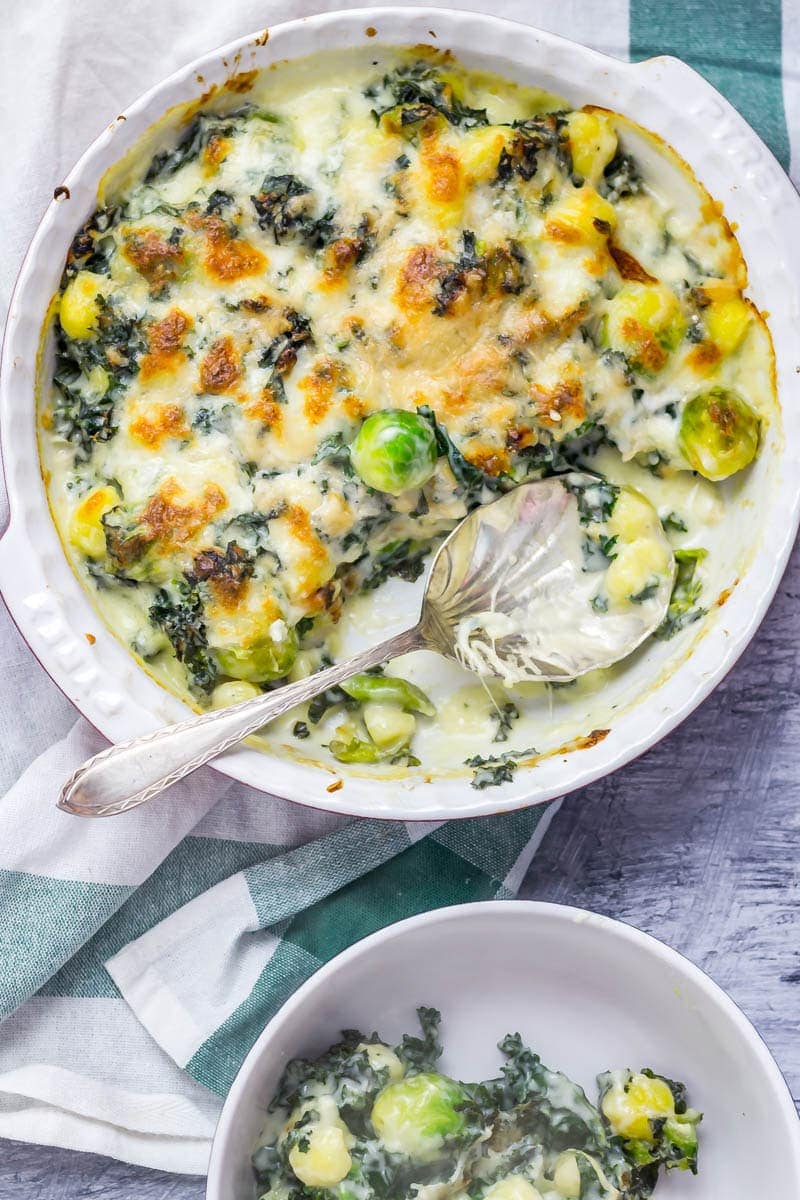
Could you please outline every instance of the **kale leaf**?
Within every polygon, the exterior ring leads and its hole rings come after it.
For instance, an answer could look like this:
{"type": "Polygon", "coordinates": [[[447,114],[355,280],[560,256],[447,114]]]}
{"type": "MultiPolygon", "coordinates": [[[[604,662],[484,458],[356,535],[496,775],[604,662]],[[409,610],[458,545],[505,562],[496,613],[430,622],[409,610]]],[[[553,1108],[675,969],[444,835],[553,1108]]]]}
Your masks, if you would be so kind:
{"type": "Polygon", "coordinates": [[[473,777],[470,785],[477,790],[483,790],[489,787],[496,786],[512,781],[520,764],[520,760],[536,755],[536,750],[532,747],[527,749],[507,751],[497,756],[486,756],[476,755],[465,760],[465,765],[473,768],[473,777]]]}
{"type": "Polygon", "coordinates": [[[707,556],[707,551],[701,548],[693,549],[676,549],[674,553],[677,566],[675,581],[666,617],[653,635],[662,640],[669,640],[682,630],[706,614],[707,609],[697,604],[702,591],[702,582],[696,578],[696,567],[707,556]]]}
{"type": "Polygon", "coordinates": [[[469,462],[455,444],[444,426],[439,423],[433,410],[427,405],[417,406],[417,413],[431,423],[436,440],[439,456],[446,457],[455,478],[461,490],[469,510],[483,503],[483,490],[496,491],[502,490],[500,482],[469,462]]]}
{"type": "Polygon", "coordinates": [[[176,656],[187,668],[193,688],[207,695],[213,688],[216,682],[218,671],[216,663],[208,648],[207,631],[204,619],[203,603],[196,583],[188,579],[183,579],[174,585],[174,595],[164,588],[158,589],[149,611],[149,618],[152,624],[162,629],[171,643],[176,656]]]}
{"type": "Polygon", "coordinates": [[[442,1047],[439,1035],[441,1020],[441,1013],[434,1008],[421,1006],[416,1009],[422,1036],[405,1034],[400,1044],[396,1049],[396,1053],[409,1071],[415,1073],[433,1070],[442,1053],[442,1047]]]}
{"type": "Polygon", "coordinates": [[[408,125],[423,120],[433,113],[440,113],[451,125],[469,128],[488,124],[487,110],[472,108],[464,104],[456,95],[450,83],[441,78],[434,67],[422,60],[402,65],[383,77],[382,82],[368,86],[364,93],[368,99],[383,100],[385,105],[372,111],[377,122],[385,113],[398,106],[404,107],[408,110],[401,116],[401,124],[408,125]]]}
{"type": "Polygon", "coordinates": [[[259,194],[251,196],[261,229],[272,231],[276,243],[290,236],[297,236],[312,249],[321,249],[333,238],[335,210],[329,208],[320,216],[314,215],[315,199],[310,187],[297,177],[290,174],[268,174],[263,180],[259,194]]]}
{"type": "Polygon", "coordinates": [[[391,577],[398,577],[410,582],[416,581],[424,572],[427,558],[431,550],[431,542],[417,542],[409,539],[390,543],[379,550],[371,561],[369,572],[361,583],[361,591],[374,590],[391,577]]]}
{"type": "Polygon", "coordinates": [[[492,710],[490,716],[497,721],[497,729],[492,740],[493,744],[507,741],[514,722],[520,718],[519,708],[511,701],[507,701],[501,708],[492,710]]]}

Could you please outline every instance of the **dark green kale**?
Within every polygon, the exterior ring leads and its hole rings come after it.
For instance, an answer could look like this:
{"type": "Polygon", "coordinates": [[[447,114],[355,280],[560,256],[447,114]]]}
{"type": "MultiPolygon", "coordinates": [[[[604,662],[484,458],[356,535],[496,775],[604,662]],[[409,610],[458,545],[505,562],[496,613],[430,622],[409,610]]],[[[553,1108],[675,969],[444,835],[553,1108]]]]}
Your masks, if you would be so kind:
{"type": "Polygon", "coordinates": [[[351,463],[349,443],[345,439],[341,431],[325,437],[320,443],[311,460],[313,466],[326,461],[332,466],[340,469],[346,477],[353,478],[355,473],[351,463]]]}
{"type": "Polygon", "coordinates": [[[583,570],[587,572],[605,571],[616,556],[615,547],[617,540],[617,536],[601,536],[598,538],[586,537],[582,543],[583,561],[583,570]]]}
{"type": "Polygon", "coordinates": [[[293,736],[299,740],[305,740],[310,736],[310,732],[306,723],[299,720],[293,723],[292,732],[293,736]]]}
{"type": "Polygon", "coordinates": [[[489,787],[497,786],[513,780],[521,760],[535,755],[537,751],[533,748],[519,750],[511,750],[497,756],[486,756],[476,755],[465,760],[465,764],[473,769],[472,787],[478,790],[483,790],[489,787]]]}
{"type": "Polygon", "coordinates": [[[149,611],[149,618],[152,624],[163,630],[170,642],[177,658],[187,667],[193,690],[208,695],[217,681],[218,668],[208,646],[203,604],[197,583],[188,579],[182,579],[173,585],[173,593],[164,588],[158,589],[149,611]]]}
{"type": "Polygon", "coordinates": [[[334,236],[334,209],[329,209],[319,216],[315,214],[316,202],[312,190],[302,180],[291,174],[270,174],[264,177],[259,194],[251,196],[261,230],[271,230],[276,243],[288,237],[296,236],[311,249],[319,249],[327,245],[334,236]]]}
{"type": "Polygon", "coordinates": [[[73,239],[68,252],[63,282],[71,278],[81,270],[88,270],[95,274],[107,274],[110,268],[110,261],[116,246],[115,240],[111,231],[120,219],[121,211],[117,206],[97,209],[83,225],[73,239]]]}
{"type": "Polygon", "coordinates": [[[405,1034],[396,1052],[408,1071],[414,1073],[434,1070],[443,1050],[439,1035],[441,1020],[441,1013],[433,1008],[420,1006],[416,1011],[421,1030],[421,1036],[405,1034]]]}
{"type": "Polygon", "coordinates": [[[462,233],[462,249],[457,261],[442,275],[438,285],[438,292],[433,311],[438,316],[447,315],[455,301],[468,287],[472,278],[482,282],[485,278],[485,265],[482,257],[478,255],[476,247],[476,234],[465,229],[462,233]]]}
{"type": "Polygon", "coordinates": [[[77,461],[84,461],[89,458],[95,443],[108,440],[115,435],[114,412],[115,402],[138,371],[139,361],[146,348],[146,340],[139,321],[123,313],[110,302],[98,297],[97,329],[91,338],[69,339],[59,327],[56,332],[56,364],[54,378],[58,394],[53,411],[54,431],[74,444],[77,461]],[[101,388],[90,378],[95,367],[101,367],[106,374],[101,388]]]}
{"type": "Polygon", "coordinates": [[[379,106],[372,110],[376,122],[387,112],[399,106],[407,110],[401,114],[401,125],[413,125],[436,113],[441,114],[450,124],[464,128],[471,128],[489,123],[486,109],[475,109],[466,105],[456,96],[450,83],[442,79],[434,66],[422,60],[406,65],[401,65],[388,74],[381,81],[367,87],[364,92],[366,98],[377,101],[379,106]]]}
{"type": "Polygon", "coordinates": [[[643,180],[637,164],[633,157],[619,151],[605,168],[599,190],[613,204],[625,197],[638,194],[643,190],[643,180]]]}
{"type": "Polygon", "coordinates": [[[506,294],[520,294],[527,285],[528,264],[524,251],[517,241],[510,240],[505,244],[492,246],[484,252],[478,253],[476,235],[467,229],[462,234],[462,249],[454,263],[445,270],[438,282],[438,289],[433,311],[436,316],[446,316],[451,312],[457,300],[468,291],[473,294],[477,291],[484,293],[489,290],[506,294]]]}
{"type": "Polygon", "coordinates": [[[602,1153],[607,1146],[608,1136],[597,1109],[589,1102],[582,1088],[564,1075],[545,1066],[538,1055],[525,1046],[519,1034],[515,1033],[506,1036],[498,1045],[507,1060],[501,1069],[502,1078],[486,1086],[494,1089],[498,1105],[508,1111],[530,1105],[535,1124],[542,1123],[545,1141],[549,1149],[579,1148],[591,1153],[602,1153]]]}
{"type": "Polygon", "coordinates": [[[659,586],[659,579],[655,577],[648,581],[646,585],[638,592],[630,595],[629,599],[631,603],[641,604],[652,598],[657,594],[659,586]]]}
{"type": "Polygon", "coordinates": [[[349,1029],[342,1032],[341,1039],[322,1055],[314,1060],[300,1058],[292,1060],[287,1065],[276,1093],[270,1105],[270,1111],[280,1108],[291,1110],[301,1101],[314,1096],[316,1087],[321,1083],[334,1085],[334,1094],[344,1120],[348,1123],[371,1107],[371,1101],[387,1080],[387,1071],[375,1070],[370,1064],[366,1051],[358,1048],[363,1044],[380,1043],[377,1033],[366,1035],[357,1030],[349,1029]]]}
{"type": "Polygon", "coordinates": [[[295,364],[299,350],[305,345],[313,343],[313,335],[310,321],[306,316],[291,308],[285,308],[283,315],[286,328],[273,339],[263,351],[259,360],[259,366],[263,368],[272,367],[280,375],[287,375],[295,364]]]}
{"type": "Polygon", "coordinates": [[[209,196],[206,205],[206,213],[209,215],[219,215],[234,204],[234,197],[229,193],[220,189],[215,189],[209,196]]]}
{"type": "Polygon", "coordinates": [[[224,552],[215,548],[205,549],[195,557],[192,570],[188,577],[190,581],[201,582],[213,582],[218,589],[232,597],[238,596],[247,581],[253,576],[255,567],[254,558],[235,541],[229,541],[224,552]]]}
{"type": "Polygon", "coordinates": [[[455,444],[444,426],[439,423],[433,410],[427,405],[417,406],[417,413],[431,423],[436,439],[439,455],[446,457],[455,478],[462,492],[468,509],[476,507],[484,501],[483,493],[485,488],[491,491],[500,491],[502,486],[499,480],[487,474],[467,460],[455,444]]]}
{"type": "Polygon", "coordinates": [[[245,105],[233,112],[226,114],[202,112],[193,118],[173,148],[160,151],[152,159],[144,180],[147,183],[173,175],[183,166],[199,157],[213,137],[226,138],[233,136],[240,130],[236,118],[261,115],[250,105],[245,105]]]}
{"type": "Polygon", "coordinates": [[[492,740],[494,744],[507,741],[514,722],[519,719],[520,713],[517,707],[512,701],[508,701],[499,709],[493,709],[490,713],[491,718],[497,721],[497,729],[492,740]]]}
{"type": "Polygon", "coordinates": [[[564,485],[576,498],[581,524],[602,523],[612,515],[619,493],[620,488],[599,477],[590,484],[567,477],[564,481],[564,485]]]}
{"type": "Polygon", "coordinates": [[[705,615],[708,609],[697,605],[702,591],[702,582],[696,578],[696,567],[707,556],[707,551],[701,548],[693,549],[675,549],[677,569],[670,602],[665,619],[655,632],[655,636],[661,640],[669,640],[679,632],[705,615]]]}
{"type": "Polygon", "coordinates": [[[515,176],[524,181],[530,181],[535,175],[543,155],[554,159],[565,175],[571,175],[572,167],[566,135],[566,122],[561,114],[550,113],[512,123],[516,134],[508,146],[503,148],[499,157],[494,183],[504,185],[515,176]]]}
{"type": "Polygon", "coordinates": [[[361,590],[366,591],[374,590],[391,577],[398,577],[409,582],[415,582],[424,572],[427,558],[432,547],[430,542],[416,542],[410,539],[390,543],[379,550],[370,562],[369,572],[361,582],[361,590]]]}

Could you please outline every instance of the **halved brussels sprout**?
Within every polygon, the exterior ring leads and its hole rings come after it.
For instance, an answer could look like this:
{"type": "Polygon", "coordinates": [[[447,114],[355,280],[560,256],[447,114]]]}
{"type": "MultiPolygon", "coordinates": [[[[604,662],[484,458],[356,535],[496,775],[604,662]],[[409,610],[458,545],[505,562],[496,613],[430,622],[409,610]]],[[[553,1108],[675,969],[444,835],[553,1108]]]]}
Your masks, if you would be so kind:
{"type": "Polygon", "coordinates": [[[393,495],[398,495],[407,490],[420,487],[433,475],[438,455],[436,439],[430,423],[418,415],[401,410],[382,410],[367,417],[351,447],[351,462],[363,482],[373,489],[393,495]]]}
{"type": "Polygon", "coordinates": [[[378,1096],[373,1107],[371,1117],[376,1134],[388,1151],[402,1155],[419,1162],[434,1162],[441,1154],[448,1140],[458,1136],[465,1128],[465,1117],[459,1109],[466,1101],[465,1093],[456,1081],[434,1072],[423,1072],[388,1085],[378,1096]]]}
{"type": "Polygon", "coordinates": [[[435,715],[435,708],[429,698],[421,689],[401,678],[364,673],[355,675],[341,684],[341,689],[354,699],[362,703],[367,702],[398,706],[407,712],[419,712],[428,717],[435,715]]]}
{"type": "Polygon", "coordinates": [[[711,481],[720,481],[741,470],[754,460],[758,449],[760,433],[760,418],[743,398],[733,391],[718,387],[694,396],[684,407],[678,437],[679,448],[692,469],[711,481]]]}
{"type": "Polygon", "coordinates": [[[603,340],[612,349],[622,352],[635,369],[651,374],[663,369],[669,354],[683,338],[686,328],[686,320],[674,293],[663,284],[630,282],[624,285],[609,302],[604,321],[603,340]]]}
{"type": "Polygon", "coordinates": [[[295,631],[282,623],[281,637],[267,635],[248,646],[237,645],[213,648],[221,671],[234,679],[257,683],[283,678],[289,672],[297,653],[298,643],[295,631]]]}

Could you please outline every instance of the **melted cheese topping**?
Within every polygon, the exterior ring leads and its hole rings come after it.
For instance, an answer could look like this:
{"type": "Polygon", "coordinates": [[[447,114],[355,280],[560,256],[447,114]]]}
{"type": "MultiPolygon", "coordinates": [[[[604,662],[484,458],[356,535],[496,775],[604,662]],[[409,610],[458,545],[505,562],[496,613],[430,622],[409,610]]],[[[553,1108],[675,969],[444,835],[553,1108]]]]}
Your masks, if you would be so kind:
{"type": "MultiPolygon", "coordinates": [[[[773,405],[771,351],[763,320],[740,294],[747,277],[738,246],[721,213],[668,149],[624,117],[594,108],[568,113],[556,98],[466,69],[438,52],[371,47],[284,66],[250,81],[249,97],[222,91],[177,132],[158,134],[158,154],[127,165],[72,244],[60,299],[55,385],[43,412],[42,439],[52,507],[76,570],[126,609],[126,640],[170,686],[203,705],[233,678],[258,684],[285,675],[302,641],[319,650],[350,594],[415,561],[477,503],[517,483],[577,462],[588,437],[613,445],[617,459],[642,461],[675,478],[690,468],[680,436],[683,407],[701,390],[733,389],[764,419],[773,405]],[[384,408],[432,413],[451,446],[425,486],[395,497],[366,488],[349,464],[347,449],[367,415],[384,408]]],[[[666,569],[659,531],[625,538],[606,585],[611,604],[624,602],[666,569]]]]}

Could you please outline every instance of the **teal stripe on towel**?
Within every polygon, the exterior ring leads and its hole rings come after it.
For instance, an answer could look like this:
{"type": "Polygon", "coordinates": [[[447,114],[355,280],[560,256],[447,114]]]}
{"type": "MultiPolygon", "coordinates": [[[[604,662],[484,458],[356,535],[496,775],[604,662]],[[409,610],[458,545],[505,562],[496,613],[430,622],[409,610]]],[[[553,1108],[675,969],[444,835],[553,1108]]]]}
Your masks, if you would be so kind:
{"type": "Polygon", "coordinates": [[[704,76],[736,107],[760,135],[786,169],[789,165],[789,141],[783,102],[781,66],[782,48],[781,0],[630,0],[630,58],[637,60],[661,54],[672,55],[682,59],[704,76]]]}

